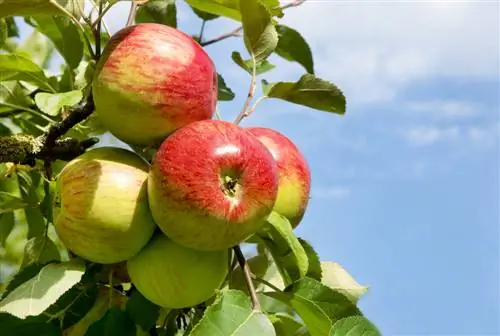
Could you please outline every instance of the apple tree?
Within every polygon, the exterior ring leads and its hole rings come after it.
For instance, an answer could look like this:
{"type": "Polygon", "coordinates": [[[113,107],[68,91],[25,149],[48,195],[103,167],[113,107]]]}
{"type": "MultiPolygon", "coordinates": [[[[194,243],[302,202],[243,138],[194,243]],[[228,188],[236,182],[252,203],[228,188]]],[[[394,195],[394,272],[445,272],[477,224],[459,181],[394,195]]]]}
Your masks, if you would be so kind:
{"type": "Polygon", "coordinates": [[[111,35],[103,18],[118,0],[0,0],[0,335],[211,335],[380,335],[376,326],[361,311],[357,302],[366,291],[340,264],[321,258],[310,243],[295,234],[309,205],[312,172],[305,157],[289,137],[269,127],[246,127],[242,121],[258,111],[258,103],[265,98],[341,115],[346,113],[346,99],[339,87],[315,75],[312,51],[298,30],[280,23],[288,10],[300,10],[301,0],[280,4],[278,0],[185,0],[185,8],[201,23],[200,35],[189,35],[177,27],[176,0],[138,0],[129,2],[130,10],[126,26],[111,35]],[[229,38],[239,38],[247,52],[230,51],[232,60],[242,69],[242,84],[249,86],[248,95],[237,98],[204,48],[229,38]],[[300,65],[304,73],[293,82],[268,82],[265,73],[275,67],[268,59],[273,54],[300,65]],[[221,36],[203,37],[204,25],[217,25],[221,18],[237,21],[240,27],[221,36]],[[243,108],[234,121],[222,118],[225,102],[241,98],[243,108]],[[105,137],[119,139],[127,148],[104,143],[105,137]],[[28,35],[20,34],[21,26],[30,28],[28,35]],[[60,62],[57,73],[51,70],[55,61],[60,62]]]}

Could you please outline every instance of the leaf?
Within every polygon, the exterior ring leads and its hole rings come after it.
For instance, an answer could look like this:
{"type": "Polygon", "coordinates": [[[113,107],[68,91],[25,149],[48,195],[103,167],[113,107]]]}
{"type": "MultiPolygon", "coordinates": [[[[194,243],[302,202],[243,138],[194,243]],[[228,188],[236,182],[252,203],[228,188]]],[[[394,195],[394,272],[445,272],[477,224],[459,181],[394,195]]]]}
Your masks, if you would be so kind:
{"type": "Polygon", "coordinates": [[[264,229],[265,232],[259,232],[259,236],[263,241],[271,254],[281,274],[286,285],[288,285],[297,280],[303,277],[307,274],[309,267],[308,257],[303,247],[295,235],[291,225],[287,219],[279,214],[273,211],[267,219],[267,224],[264,229]]]}
{"type": "Polygon", "coordinates": [[[240,291],[236,290],[225,290],[219,295],[214,303],[206,309],[203,317],[194,327],[189,336],[198,336],[211,335],[215,336],[238,335],[242,336],[247,335],[258,335],[262,336],[275,335],[274,329],[268,317],[263,313],[252,310],[251,304],[247,295],[240,291]]]}
{"type": "Polygon", "coordinates": [[[177,28],[177,11],[176,7],[175,0],[149,0],[146,4],[139,7],[136,17],[135,22],[138,23],[144,23],[149,22],[163,24],[172,27],[177,28]]]}
{"type": "Polygon", "coordinates": [[[297,335],[300,330],[306,326],[294,319],[291,315],[280,313],[268,315],[275,329],[277,336],[290,336],[297,335]]]}
{"type": "Polygon", "coordinates": [[[33,30],[29,36],[25,39],[23,41],[15,50],[16,54],[22,55],[31,60],[42,68],[48,68],[50,60],[53,54],[54,47],[47,37],[42,34],[37,30],[33,30]]]}
{"type": "Polygon", "coordinates": [[[346,99],[341,90],[333,84],[309,74],[304,74],[297,83],[287,82],[267,83],[264,79],[262,83],[264,95],[270,98],[276,98],[300,105],[306,106],[318,110],[332,112],[339,114],[344,114],[346,109],[346,99]]]}
{"type": "Polygon", "coordinates": [[[40,263],[44,264],[53,261],[60,261],[60,254],[58,249],[52,240],[47,236],[38,236],[29,239],[26,244],[24,248],[24,254],[22,263],[22,267],[34,263],[40,263]]]}
{"type": "Polygon", "coordinates": [[[230,101],[234,99],[235,95],[233,91],[227,86],[225,81],[221,75],[217,73],[218,87],[218,100],[221,101],[230,101]]]}
{"type": "Polygon", "coordinates": [[[30,336],[34,335],[39,336],[60,336],[61,332],[57,326],[51,323],[47,323],[39,318],[33,318],[21,319],[6,313],[0,313],[0,322],[2,335],[9,336],[13,335],[20,336],[30,336]]]}
{"type": "Polygon", "coordinates": [[[241,21],[241,15],[239,9],[238,0],[185,0],[191,7],[210,14],[227,17],[237,21],[241,21]]]}
{"type": "Polygon", "coordinates": [[[0,297],[0,300],[4,298],[11,292],[27,281],[36,276],[43,267],[43,264],[33,264],[23,267],[16,273],[13,276],[8,283],[4,291],[0,297]]]}
{"type": "Polygon", "coordinates": [[[321,262],[322,274],[321,282],[332,289],[341,292],[348,298],[353,302],[356,303],[359,299],[362,296],[368,291],[368,287],[360,285],[342,266],[337,263],[333,262],[321,262]]]}
{"type": "Polygon", "coordinates": [[[342,336],[346,335],[367,336],[381,336],[380,332],[375,325],[363,316],[350,316],[337,321],[334,325],[330,332],[329,336],[342,336]]]}
{"type": "Polygon", "coordinates": [[[198,9],[194,7],[190,6],[194,13],[201,19],[205,21],[208,21],[213,20],[219,18],[219,15],[216,15],[205,12],[198,9]]]}
{"type": "Polygon", "coordinates": [[[303,278],[289,286],[282,292],[267,292],[265,294],[288,304],[293,307],[309,330],[311,336],[328,335],[335,322],[343,318],[350,316],[362,315],[358,308],[347,298],[342,294],[327,287],[316,280],[309,278],[303,278]]]}
{"type": "MultiPolygon", "coordinates": [[[[268,269],[269,264],[269,260],[265,254],[257,255],[246,260],[252,272],[256,277],[263,278],[266,273],[268,269]]],[[[229,279],[229,288],[234,289],[240,290],[248,294],[248,290],[247,285],[242,269],[239,267],[232,272],[231,273],[229,279]]],[[[257,288],[262,284],[258,281],[254,280],[253,282],[255,287],[257,288]]]]}
{"type": "Polygon", "coordinates": [[[58,299],[63,294],[80,281],[85,271],[85,266],[82,260],[78,259],[74,259],[68,262],[56,264],[49,264],[43,267],[37,275],[15,289],[0,302],[0,312],[6,312],[20,318],[25,318],[28,316],[35,316],[40,314],[58,299]]]}
{"type": "Polygon", "coordinates": [[[41,68],[30,60],[22,56],[14,54],[0,54],[0,81],[11,80],[20,80],[32,83],[43,89],[44,89],[54,92],[56,91],[48,84],[48,79],[43,72],[41,68]]]}
{"type": "Polygon", "coordinates": [[[2,18],[1,20],[0,18],[0,47],[2,46],[8,37],[8,28],[6,20],[2,18]]]}
{"type": "Polygon", "coordinates": [[[5,246],[6,241],[12,230],[14,226],[14,213],[12,212],[6,212],[8,213],[4,213],[0,214],[0,246],[5,246]]]}
{"type": "Polygon", "coordinates": [[[300,33],[293,29],[284,25],[277,25],[276,28],[279,37],[278,44],[274,52],[286,60],[296,62],[302,65],[309,74],[314,74],[313,56],[310,48],[308,44],[300,34],[300,33]]]}
{"type": "Polygon", "coordinates": [[[36,94],[34,98],[37,106],[41,111],[45,113],[53,116],[57,116],[60,112],[62,108],[67,107],[71,107],[78,104],[82,99],[82,94],[81,90],[75,90],[67,92],[59,93],[54,93],[56,94],[41,92],[36,94]]]}
{"type": "Polygon", "coordinates": [[[254,59],[258,63],[266,59],[276,48],[278,41],[278,35],[273,23],[271,15],[266,8],[257,0],[240,0],[240,9],[242,17],[242,22],[245,46],[254,59]]]}
{"type": "Polygon", "coordinates": [[[116,335],[125,336],[136,336],[136,328],[134,323],[126,312],[114,307],[107,310],[104,316],[99,320],[90,326],[85,336],[112,336],[116,335]]]}
{"type": "Polygon", "coordinates": [[[0,17],[20,16],[39,15],[45,15],[49,16],[56,15],[66,15],[66,11],[77,19],[81,18],[82,6],[81,0],[59,0],[55,1],[47,0],[26,0],[22,1],[16,0],[4,0],[0,2],[0,17]]]}
{"type": "MultiPolygon", "coordinates": [[[[250,74],[252,74],[253,70],[253,68],[252,70],[253,64],[252,60],[243,60],[243,59],[240,53],[235,51],[236,52],[233,52],[231,56],[234,62],[240,66],[243,69],[250,74]]],[[[256,64],[256,74],[257,76],[262,74],[262,73],[266,72],[275,68],[275,65],[272,64],[267,61],[268,60],[264,60],[256,64]]]]}
{"type": "Polygon", "coordinates": [[[79,64],[83,57],[84,50],[84,46],[77,28],[71,21],[69,18],[52,16],[34,16],[37,25],[36,26],[37,30],[49,38],[54,44],[56,48],[63,58],[68,66],[72,69],[76,68],[79,64]]]}
{"type": "Polygon", "coordinates": [[[309,267],[306,276],[312,278],[316,280],[321,281],[322,277],[322,269],[319,255],[317,253],[314,249],[311,244],[309,244],[305,239],[297,238],[304,249],[308,257],[309,263],[309,267]]]}
{"type": "Polygon", "coordinates": [[[127,302],[126,306],[126,310],[134,322],[138,325],[144,330],[148,330],[154,326],[157,319],[159,315],[159,311],[160,307],[156,305],[144,297],[138,290],[134,289],[127,302]]]}
{"type": "Polygon", "coordinates": [[[15,210],[24,208],[28,205],[24,200],[9,193],[2,191],[0,191],[0,213],[6,213],[11,212],[15,210]]]}

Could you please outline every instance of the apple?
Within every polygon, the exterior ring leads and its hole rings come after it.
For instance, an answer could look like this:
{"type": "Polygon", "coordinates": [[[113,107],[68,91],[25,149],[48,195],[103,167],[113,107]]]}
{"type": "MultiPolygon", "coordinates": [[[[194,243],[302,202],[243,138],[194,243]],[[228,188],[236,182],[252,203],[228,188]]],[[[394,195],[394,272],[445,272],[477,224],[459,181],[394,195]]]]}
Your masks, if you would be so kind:
{"type": "Polygon", "coordinates": [[[289,138],[275,130],[263,127],[247,127],[246,130],[258,138],[268,149],[271,153],[277,164],[279,175],[279,180],[278,195],[273,210],[285,217],[289,220],[293,228],[297,227],[301,221],[308,205],[311,185],[311,175],[309,166],[305,158],[298,148],[289,138]]]}
{"type": "Polygon", "coordinates": [[[176,131],[161,144],[153,159],[148,179],[148,196],[153,217],[159,228],[174,241],[185,246],[201,250],[215,250],[228,248],[238,244],[260,229],[271,211],[276,200],[278,187],[278,173],[276,164],[271,154],[259,140],[240,127],[227,121],[213,120],[205,120],[192,123],[176,131]]]}
{"type": "Polygon", "coordinates": [[[93,262],[105,264],[119,263],[128,259],[140,251],[151,238],[156,227],[149,208],[147,193],[147,179],[149,167],[148,163],[134,153],[125,149],[113,147],[102,147],[90,150],[68,163],[58,175],[54,200],[54,225],[58,236],[65,246],[76,255],[93,262]]]}
{"type": "Polygon", "coordinates": [[[159,231],[140,252],[127,261],[127,268],[131,281],[142,295],[149,300],[159,306],[172,309],[177,309],[195,306],[207,300],[214,295],[223,283],[228,272],[229,260],[229,250],[207,251],[199,251],[177,244],[159,231]]]}
{"type": "Polygon", "coordinates": [[[215,111],[217,100],[217,75],[214,63],[202,47],[188,35],[176,29],[162,24],[142,23],[119,30],[107,44],[97,65],[92,86],[97,118],[117,138],[129,144],[140,146],[154,146],[162,141],[168,134],[181,127],[195,121],[211,119],[215,111]]]}

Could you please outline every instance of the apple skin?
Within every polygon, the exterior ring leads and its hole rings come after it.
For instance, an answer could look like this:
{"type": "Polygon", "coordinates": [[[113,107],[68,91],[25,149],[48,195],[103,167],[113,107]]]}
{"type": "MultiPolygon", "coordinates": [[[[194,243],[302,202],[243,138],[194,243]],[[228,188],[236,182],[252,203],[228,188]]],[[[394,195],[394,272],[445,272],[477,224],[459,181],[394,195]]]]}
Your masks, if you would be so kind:
{"type": "Polygon", "coordinates": [[[147,180],[149,165],[141,158],[132,152],[121,148],[103,147],[90,150],[68,163],[58,175],[54,200],[54,225],[58,236],[68,250],[81,257],[93,262],[105,264],[119,263],[128,259],[137,253],[145,246],[152,236],[156,226],[150,212],[147,195],[147,180]]]}
{"type": "Polygon", "coordinates": [[[307,161],[296,145],[288,138],[284,135],[273,129],[262,127],[247,127],[246,130],[255,136],[266,146],[273,156],[277,163],[279,174],[279,183],[277,200],[273,210],[279,213],[290,221],[293,228],[297,227],[301,221],[308,206],[311,184],[311,173],[307,161]]]}
{"type": "Polygon", "coordinates": [[[127,268],[131,281],[142,295],[159,306],[172,309],[177,309],[195,306],[207,300],[214,295],[223,283],[227,275],[229,254],[229,250],[207,251],[199,251],[177,244],[159,231],[140,252],[127,261],[127,268]]]}
{"type": "Polygon", "coordinates": [[[188,35],[176,29],[161,24],[149,23],[141,23],[118,31],[107,44],[97,65],[92,85],[97,118],[117,138],[129,144],[141,146],[154,146],[175,130],[192,122],[213,118],[217,101],[217,74],[214,63],[202,47],[188,35]]]}
{"type": "Polygon", "coordinates": [[[153,217],[159,228],[176,243],[195,249],[204,250],[215,250],[229,248],[238,244],[259,230],[265,222],[276,200],[278,187],[278,173],[276,164],[270,152],[253,136],[242,128],[227,121],[207,120],[193,123],[176,131],[162,143],[153,160],[148,180],[148,196],[153,217]]]}

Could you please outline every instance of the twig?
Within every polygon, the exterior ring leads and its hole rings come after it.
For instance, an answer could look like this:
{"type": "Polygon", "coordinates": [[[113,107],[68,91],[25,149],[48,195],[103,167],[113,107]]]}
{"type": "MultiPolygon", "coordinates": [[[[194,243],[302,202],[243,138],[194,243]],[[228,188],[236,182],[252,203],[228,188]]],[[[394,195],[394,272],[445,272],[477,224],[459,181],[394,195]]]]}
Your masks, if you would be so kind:
{"type": "Polygon", "coordinates": [[[128,27],[134,24],[136,14],[138,5],[135,0],[132,0],[131,3],[129,14],[126,24],[126,27],[128,27]]]}
{"type": "Polygon", "coordinates": [[[276,286],[266,280],[263,279],[254,275],[252,275],[252,279],[265,285],[269,287],[275,291],[278,292],[282,292],[282,290],[276,286]]]}
{"type": "MultiPolygon", "coordinates": [[[[95,41],[95,59],[96,61],[100,58],[101,54],[101,26],[103,15],[103,2],[99,2],[98,12],[98,16],[97,23],[96,27],[92,26],[92,30],[94,35],[95,41]]],[[[111,6],[107,7],[110,8],[111,6]]]]}
{"type": "Polygon", "coordinates": [[[198,39],[200,44],[202,43],[202,40],[205,27],[206,24],[206,20],[202,20],[202,22],[200,30],[199,37],[198,39]]]}
{"type": "Polygon", "coordinates": [[[251,272],[250,268],[243,254],[239,245],[233,247],[234,252],[237,260],[243,272],[251,298],[253,309],[255,311],[261,311],[261,307],[259,302],[255,288],[253,284],[251,272]]]}
{"type": "MultiPolygon", "coordinates": [[[[206,46],[215,43],[219,42],[231,37],[236,37],[240,35],[239,33],[243,30],[243,26],[241,26],[231,31],[223,34],[215,38],[208,40],[199,44],[203,45],[201,46],[206,46]]],[[[296,7],[304,3],[307,0],[295,0],[281,7],[282,10],[289,9],[289,8],[296,7]]]]}
{"type": "Polygon", "coordinates": [[[251,55],[252,65],[252,75],[251,82],[247,98],[243,106],[242,110],[233,123],[238,124],[246,117],[251,113],[248,109],[249,106],[252,100],[255,93],[256,87],[256,62],[255,57],[252,53],[251,55]]]}

